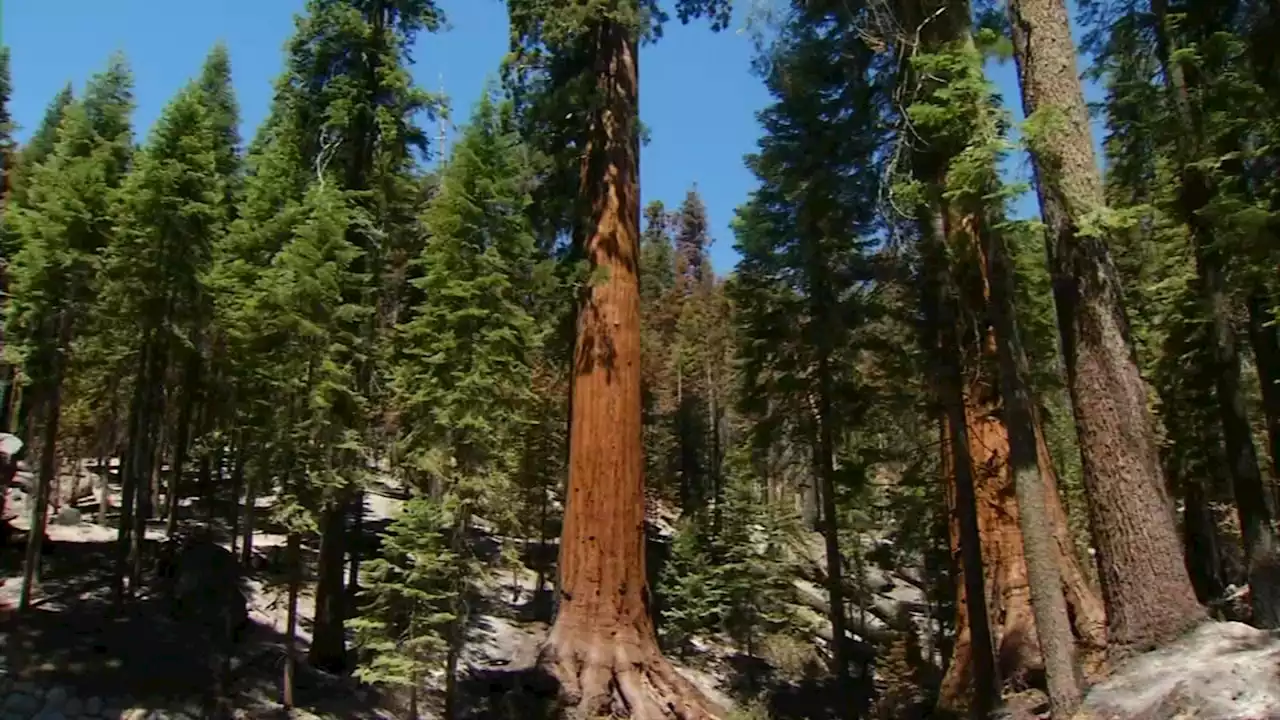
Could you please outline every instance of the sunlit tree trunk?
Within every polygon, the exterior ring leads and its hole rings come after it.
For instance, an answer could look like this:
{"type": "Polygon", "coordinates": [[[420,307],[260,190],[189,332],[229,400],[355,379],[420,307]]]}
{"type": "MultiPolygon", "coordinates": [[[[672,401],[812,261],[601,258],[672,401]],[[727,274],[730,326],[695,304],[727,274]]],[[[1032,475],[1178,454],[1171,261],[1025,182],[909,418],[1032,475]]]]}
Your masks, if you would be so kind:
{"type": "Polygon", "coordinates": [[[1105,239],[1080,230],[1106,208],[1064,0],[1010,0],[1009,9],[1024,109],[1028,117],[1041,119],[1044,130],[1030,139],[1037,188],[1046,231],[1046,241],[1070,392],[1077,430],[1103,595],[1107,611],[1110,649],[1118,654],[1143,649],[1174,639],[1206,617],[1189,580],[1174,522],[1172,503],[1164,487],[1146,389],[1140,377],[1122,301],[1120,282],[1105,239]]]}
{"type": "Polygon", "coordinates": [[[628,28],[602,16],[587,31],[594,46],[596,88],[600,100],[591,112],[581,171],[583,206],[590,210],[583,251],[594,273],[579,303],[574,360],[570,440],[570,465],[559,565],[558,611],[541,659],[560,682],[562,699],[575,717],[592,718],[625,708],[636,720],[659,720],[673,715],[685,719],[717,717],[718,713],[692,684],[676,672],[660,653],[649,610],[651,599],[646,573],[645,542],[638,266],[639,244],[637,40],[628,28]]]}

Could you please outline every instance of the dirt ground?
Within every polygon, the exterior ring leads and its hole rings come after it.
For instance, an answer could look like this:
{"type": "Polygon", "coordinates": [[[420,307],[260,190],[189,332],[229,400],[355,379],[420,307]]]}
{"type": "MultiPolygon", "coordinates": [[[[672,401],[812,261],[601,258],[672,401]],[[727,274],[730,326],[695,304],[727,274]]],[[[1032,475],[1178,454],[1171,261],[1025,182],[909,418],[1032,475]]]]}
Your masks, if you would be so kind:
{"type": "MultiPolygon", "coordinates": [[[[175,622],[145,582],[134,599],[117,608],[111,597],[111,570],[114,566],[116,529],[90,522],[95,508],[85,506],[81,523],[70,526],[49,524],[42,566],[43,576],[30,611],[22,615],[17,614],[27,524],[23,505],[6,504],[6,514],[19,532],[0,551],[0,633],[5,636],[2,653],[12,679],[43,687],[64,686],[78,696],[112,698],[118,706],[148,708],[201,705],[213,696],[211,650],[196,629],[175,622]]],[[[252,628],[233,656],[229,692],[238,716],[260,718],[277,715],[283,667],[287,593],[279,578],[262,571],[247,578],[252,628]]],[[[348,680],[305,670],[301,669],[294,689],[300,717],[375,718],[390,716],[379,709],[380,699],[348,680]]],[[[300,598],[298,635],[302,653],[310,639],[309,619],[314,612],[314,595],[307,587],[300,598]]],[[[255,551],[269,556],[271,547],[283,545],[283,536],[265,532],[255,534],[255,551]]],[[[163,539],[163,526],[155,522],[146,530],[149,543],[163,539]]]]}

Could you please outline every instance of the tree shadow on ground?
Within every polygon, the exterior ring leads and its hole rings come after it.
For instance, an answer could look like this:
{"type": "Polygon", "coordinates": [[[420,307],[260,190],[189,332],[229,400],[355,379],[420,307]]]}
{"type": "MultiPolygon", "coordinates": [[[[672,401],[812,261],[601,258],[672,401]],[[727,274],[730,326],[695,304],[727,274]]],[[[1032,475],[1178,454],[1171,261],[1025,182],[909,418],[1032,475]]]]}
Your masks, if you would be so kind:
{"type": "MultiPolygon", "coordinates": [[[[8,612],[0,621],[0,631],[4,636],[3,651],[11,677],[46,687],[60,685],[81,698],[98,697],[120,706],[171,708],[176,704],[207,707],[214,694],[214,645],[195,627],[172,619],[164,602],[148,588],[119,608],[112,601],[109,583],[115,555],[114,543],[58,542],[46,560],[40,598],[26,613],[8,612]]],[[[284,636],[267,626],[253,623],[233,653],[228,689],[232,705],[252,717],[269,717],[276,711],[284,658],[284,636]]],[[[301,661],[295,684],[295,703],[299,708],[328,718],[379,718],[380,697],[350,681],[309,670],[301,661]]]]}

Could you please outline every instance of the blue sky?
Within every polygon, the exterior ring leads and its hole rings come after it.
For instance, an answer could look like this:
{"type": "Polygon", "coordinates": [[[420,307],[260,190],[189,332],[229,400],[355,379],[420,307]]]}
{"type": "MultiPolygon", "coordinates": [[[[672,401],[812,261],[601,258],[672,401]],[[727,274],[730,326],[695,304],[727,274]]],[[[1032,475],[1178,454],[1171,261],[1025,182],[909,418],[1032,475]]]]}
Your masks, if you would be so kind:
{"type": "MultiPolygon", "coordinates": [[[[282,68],[283,46],[304,0],[10,0],[3,5],[3,42],[11,46],[14,91],[11,108],[23,139],[39,121],[48,102],[65,83],[72,82],[78,92],[88,76],[102,68],[112,51],[123,50],[135,71],[137,110],[135,128],[140,142],[168,100],[198,70],[209,49],[220,40],[228,45],[247,140],[268,111],[272,81],[282,68]]],[[[704,23],[683,26],[673,20],[660,43],[646,47],[641,54],[641,115],[652,136],[642,153],[641,176],[643,200],[660,199],[674,206],[694,182],[707,203],[713,226],[712,262],[719,271],[730,271],[735,261],[729,224],[734,208],[744,201],[755,184],[741,159],[754,148],[760,132],[754,114],[770,100],[759,79],[749,72],[753,48],[746,33],[712,33],[704,23]]],[[[432,90],[443,86],[452,101],[456,118],[464,120],[488,80],[494,78],[507,46],[506,6],[499,0],[441,0],[451,26],[448,32],[424,37],[419,43],[414,71],[418,82],[432,90]]],[[[1018,118],[1022,117],[1013,64],[988,68],[1018,118]]],[[[1029,171],[1024,157],[1016,156],[1007,163],[1007,174],[1025,179],[1029,171]]],[[[1017,212],[1024,215],[1037,211],[1033,197],[1019,202],[1017,212]]]]}

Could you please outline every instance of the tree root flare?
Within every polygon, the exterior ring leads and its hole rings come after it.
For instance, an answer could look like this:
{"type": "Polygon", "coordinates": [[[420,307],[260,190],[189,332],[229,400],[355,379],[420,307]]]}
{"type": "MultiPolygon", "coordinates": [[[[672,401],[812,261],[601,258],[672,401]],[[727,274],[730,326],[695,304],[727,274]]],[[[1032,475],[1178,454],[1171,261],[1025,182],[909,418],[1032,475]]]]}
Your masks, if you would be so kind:
{"type": "Polygon", "coordinates": [[[554,631],[542,650],[540,664],[557,679],[564,717],[574,720],[598,720],[602,718],[630,718],[634,720],[720,720],[728,714],[675,669],[651,641],[642,641],[638,633],[605,637],[593,633],[589,636],[554,631]]]}

